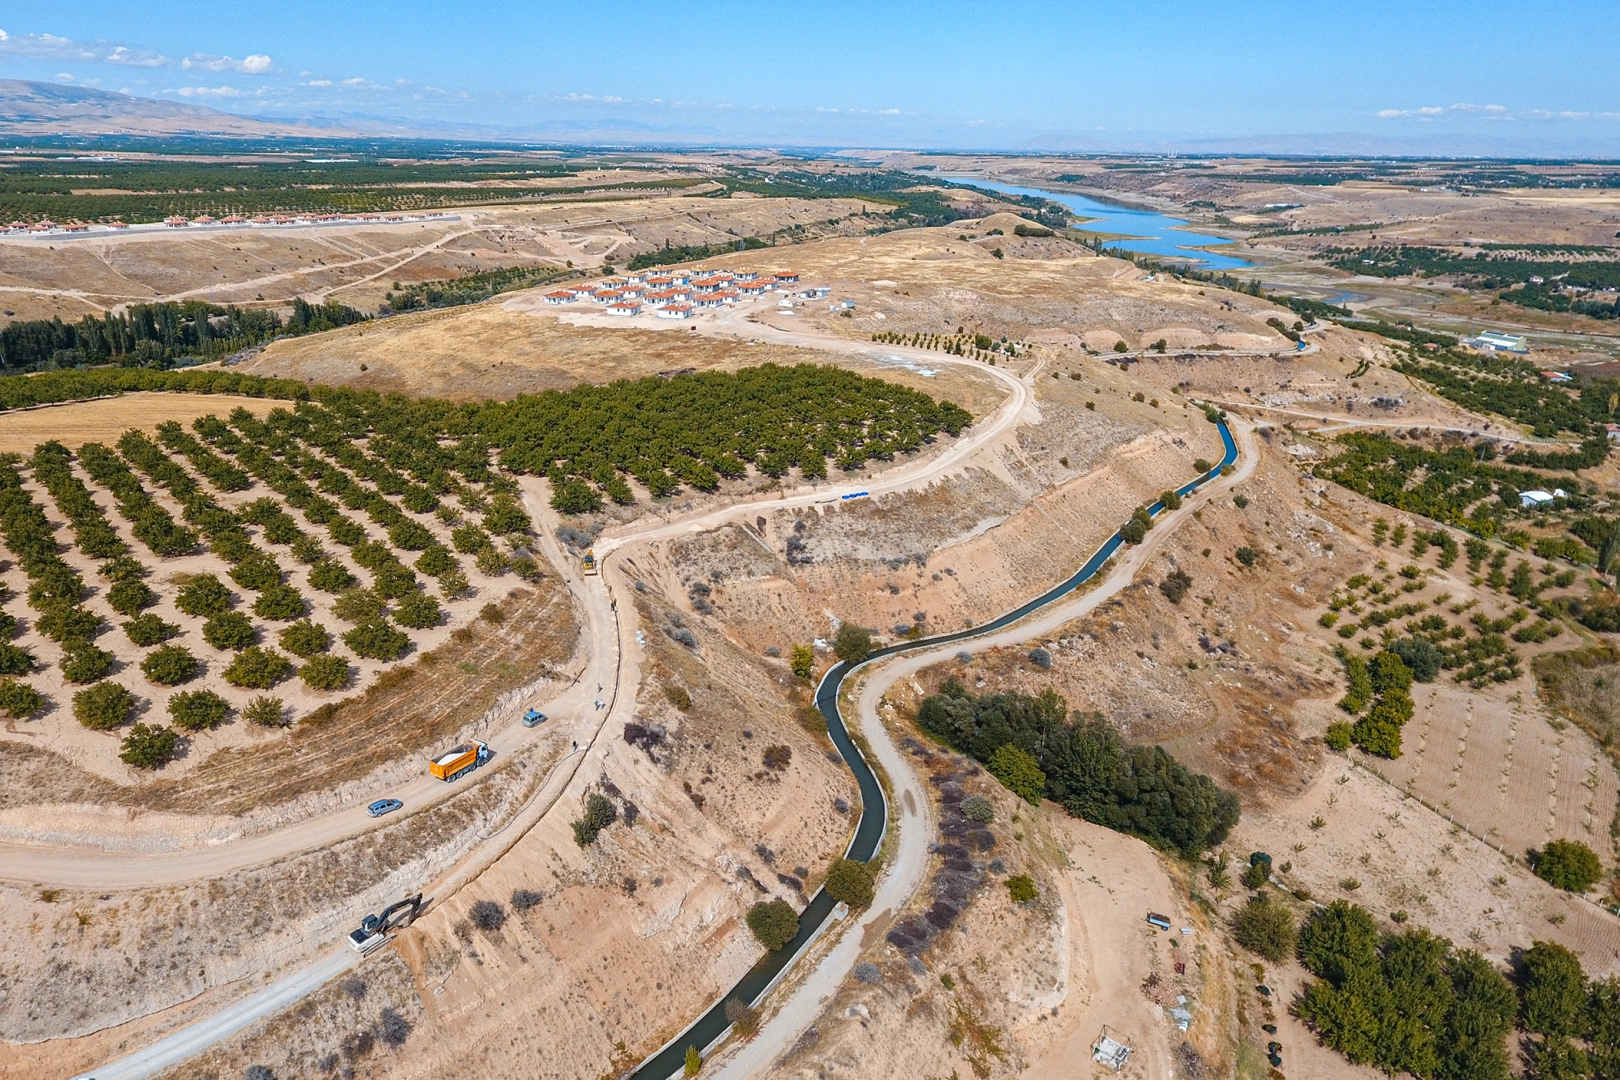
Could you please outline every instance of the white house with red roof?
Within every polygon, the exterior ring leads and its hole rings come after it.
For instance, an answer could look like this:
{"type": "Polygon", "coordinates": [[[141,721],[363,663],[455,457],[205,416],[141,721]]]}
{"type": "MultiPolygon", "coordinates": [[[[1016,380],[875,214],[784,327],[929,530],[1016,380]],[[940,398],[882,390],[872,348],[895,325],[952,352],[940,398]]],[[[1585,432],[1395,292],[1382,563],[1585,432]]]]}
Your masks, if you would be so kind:
{"type": "Polygon", "coordinates": [[[605,309],[609,315],[628,317],[639,315],[642,309],[641,303],[634,301],[619,300],[608,304],[605,309]]]}

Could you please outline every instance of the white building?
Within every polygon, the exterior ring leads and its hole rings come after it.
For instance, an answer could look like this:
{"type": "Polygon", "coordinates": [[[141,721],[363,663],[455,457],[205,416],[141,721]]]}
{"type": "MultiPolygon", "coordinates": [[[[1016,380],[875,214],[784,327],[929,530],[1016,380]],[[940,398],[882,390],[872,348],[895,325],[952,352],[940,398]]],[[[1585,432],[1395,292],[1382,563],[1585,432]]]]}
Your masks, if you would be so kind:
{"type": "Polygon", "coordinates": [[[1562,488],[1556,488],[1551,492],[1538,489],[1520,492],[1521,508],[1536,508],[1550,505],[1554,500],[1567,497],[1567,493],[1562,488]]]}

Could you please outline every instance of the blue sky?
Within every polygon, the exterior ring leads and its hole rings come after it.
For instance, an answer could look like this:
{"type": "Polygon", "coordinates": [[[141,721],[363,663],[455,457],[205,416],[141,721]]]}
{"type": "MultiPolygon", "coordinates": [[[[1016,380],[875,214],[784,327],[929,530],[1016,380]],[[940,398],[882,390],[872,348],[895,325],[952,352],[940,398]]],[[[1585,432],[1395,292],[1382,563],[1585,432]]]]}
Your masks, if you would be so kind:
{"type": "Polygon", "coordinates": [[[161,0],[118,4],[11,0],[0,9],[0,77],[79,83],[266,117],[392,120],[427,130],[741,144],[1073,149],[1258,147],[1424,153],[1561,153],[1620,157],[1620,25],[1613,5],[1579,0],[1496,2],[1122,2],[890,3],[793,2],[529,3],[400,0],[387,4],[281,0],[274,4],[161,0]]]}

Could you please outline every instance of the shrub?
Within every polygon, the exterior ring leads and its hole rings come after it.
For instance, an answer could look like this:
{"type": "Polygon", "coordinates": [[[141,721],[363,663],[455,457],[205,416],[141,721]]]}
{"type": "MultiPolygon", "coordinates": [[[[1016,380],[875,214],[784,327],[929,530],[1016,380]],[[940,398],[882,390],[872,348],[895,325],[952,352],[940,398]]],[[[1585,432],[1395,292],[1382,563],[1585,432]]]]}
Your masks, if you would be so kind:
{"type": "Polygon", "coordinates": [[[149,647],[170,639],[180,633],[180,627],[165,621],[154,613],[144,613],[123,623],[122,628],[131,642],[140,647],[149,647]]]}
{"type": "Polygon", "coordinates": [[[299,677],[311,688],[323,691],[335,691],[347,685],[351,677],[350,665],[343,657],[329,654],[315,656],[305,662],[298,670],[299,677]]]}
{"type": "Polygon", "coordinates": [[[792,648],[790,666],[794,675],[802,679],[808,680],[814,672],[814,654],[812,646],[805,644],[794,644],[792,648]]]}
{"type": "Polygon", "coordinates": [[[118,757],[124,762],[137,768],[154,769],[162,766],[172,759],[178,747],[180,736],[171,728],[139,723],[134,725],[122,742],[118,757]]]}
{"type": "Polygon", "coordinates": [[[1051,652],[1043,647],[1036,647],[1029,652],[1028,658],[1033,665],[1043,670],[1050,670],[1052,663],[1051,652]]]}
{"type": "Polygon", "coordinates": [[[426,593],[413,589],[402,597],[395,608],[394,619],[399,625],[413,629],[423,629],[437,625],[444,619],[444,613],[436,600],[426,593]]]}
{"type": "Polygon", "coordinates": [[[1030,875],[1011,875],[1006,881],[1010,898],[1014,903],[1023,904],[1032,902],[1038,898],[1039,892],[1030,875]]]}
{"type": "Polygon", "coordinates": [[[496,901],[483,899],[475,902],[468,913],[471,923],[480,930],[488,932],[499,931],[508,916],[503,907],[496,901]]]}
{"type": "Polygon", "coordinates": [[[870,631],[853,623],[845,622],[840,627],[835,637],[834,650],[839,659],[852,666],[865,660],[872,650],[872,637],[870,631]]]}
{"type": "Polygon", "coordinates": [[[1040,805],[1045,789],[1046,777],[1036,758],[1009,741],[998,748],[991,756],[987,764],[988,771],[1019,798],[1033,805],[1040,805]]]}
{"type": "Polygon", "coordinates": [[[390,562],[377,569],[374,574],[373,590],[384,599],[397,599],[405,597],[417,590],[415,573],[397,562],[390,562]]]}
{"type": "Polygon", "coordinates": [[[1352,743],[1352,725],[1347,722],[1335,722],[1330,724],[1324,736],[1324,740],[1330,749],[1339,752],[1347,751],[1352,743]]]}
{"type": "Polygon", "coordinates": [[[1240,880],[1245,887],[1254,890],[1260,889],[1268,883],[1270,875],[1270,864],[1262,860],[1256,860],[1245,867],[1240,876],[1240,880]]]}
{"type": "Polygon", "coordinates": [[[1172,603],[1178,605],[1190,590],[1193,584],[1193,580],[1184,570],[1177,568],[1170,573],[1159,585],[1160,592],[1172,603]]]}
{"type": "Polygon", "coordinates": [[[306,659],[329,649],[332,639],[325,627],[308,619],[304,619],[290,625],[281,631],[278,641],[281,647],[296,656],[306,659]]]}
{"type": "Polygon", "coordinates": [[[391,661],[403,656],[410,646],[409,636],[380,619],[362,623],[341,636],[344,644],[359,657],[381,661],[391,661]]]}
{"type": "Polygon", "coordinates": [[[378,1026],[378,1035],[382,1042],[389,1047],[400,1047],[407,1041],[412,1031],[412,1026],[406,1018],[392,1008],[384,1007],[380,1012],[378,1026]]]}
{"type": "Polygon", "coordinates": [[[0,710],[13,719],[21,719],[36,712],[44,706],[46,700],[41,693],[31,686],[10,677],[0,677],[0,710]]]}
{"type": "Polygon", "coordinates": [[[1235,939],[1241,946],[1274,963],[1282,963],[1293,955],[1297,938],[1296,922],[1292,913],[1283,902],[1272,899],[1270,893],[1262,891],[1248,900],[1232,917],[1231,926],[1235,939]]]}
{"type": "Polygon", "coordinates": [[[543,895],[536,890],[519,889],[513,892],[511,898],[511,905],[515,911],[525,912],[539,905],[543,899],[543,895]]]}
{"type": "Polygon", "coordinates": [[[214,616],[205,623],[203,631],[204,640],[211,646],[220,650],[239,650],[252,645],[256,639],[256,632],[250,619],[241,613],[227,611],[214,616]]]}
{"type": "Polygon", "coordinates": [[[334,615],[345,622],[362,623],[379,619],[386,613],[387,607],[385,601],[374,590],[363,588],[351,588],[338,597],[333,608],[334,615]]]}
{"type": "Polygon", "coordinates": [[[833,861],[828,871],[824,884],[825,891],[835,900],[847,903],[851,909],[865,908],[871,904],[874,898],[875,870],[869,863],[846,858],[840,858],[833,861]]]}
{"type": "Polygon", "coordinates": [[[798,916],[792,906],[781,898],[753,904],[747,915],[747,924],[758,942],[769,951],[774,952],[786,947],[797,935],[799,928],[798,916]]]}
{"type": "Polygon", "coordinates": [[[199,574],[183,585],[176,597],[176,605],[183,613],[194,616],[213,616],[226,612],[231,605],[232,594],[214,574],[199,574]]]}
{"type": "Polygon", "coordinates": [[[475,556],[475,565],[478,571],[486,576],[493,577],[498,577],[506,573],[510,567],[509,559],[492,546],[481,549],[475,556]]]}
{"type": "Polygon", "coordinates": [[[1258,554],[1254,549],[1244,546],[1236,549],[1234,553],[1237,560],[1245,567],[1253,567],[1256,563],[1258,559],[1258,554]]]}
{"type": "Polygon", "coordinates": [[[1532,854],[1533,869],[1537,875],[1557,888],[1574,893],[1587,892],[1602,876],[1602,866],[1598,857],[1588,846],[1578,841],[1558,839],[1549,842],[1538,852],[1532,854]]]}
{"type": "Polygon", "coordinates": [[[8,643],[0,643],[0,675],[11,675],[26,674],[34,669],[36,661],[31,651],[24,647],[8,643]]]}
{"type": "Polygon", "coordinates": [[[1440,649],[1430,640],[1423,638],[1406,637],[1393,642],[1388,646],[1388,651],[1399,658],[1410,670],[1414,681],[1426,683],[1434,681],[1443,665],[1444,656],[1440,649]]]}
{"type": "Polygon", "coordinates": [[[1587,984],[1579,958],[1566,947],[1552,942],[1538,941],[1522,954],[1521,963],[1523,975],[1523,1026],[1527,1031],[1547,1036],[1578,1037],[1588,1034],[1584,1029],[1587,1016],[1587,984]]]}
{"type": "Polygon", "coordinates": [[[683,1080],[690,1080],[701,1072],[702,1064],[702,1057],[695,1045],[689,1045],[686,1049],[683,1059],[683,1080]]]}
{"type": "Polygon", "coordinates": [[[65,680],[71,683],[80,684],[92,683],[105,677],[110,671],[114,662],[114,655],[93,645],[84,644],[65,653],[60,665],[65,680]]]}
{"type": "Polygon", "coordinates": [[[573,822],[572,827],[576,843],[583,848],[595,842],[599,832],[617,820],[618,812],[612,801],[602,794],[594,792],[587,797],[582,818],[573,822]]]}
{"type": "Polygon", "coordinates": [[[750,1007],[741,999],[734,998],[727,1001],[725,1007],[725,1015],[735,1033],[743,1039],[749,1039],[756,1035],[759,1029],[761,1018],[759,1010],[750,1007]]]}
{"type": "Polygon", "coordinates": [[[125,578],[114,583],[107,593],[108,604],[120,615],[131,616],[156,602],[156,594],[143,582],[136,578],[125,578]]]}
{"type": "Polygon", "coordinates": [[[125,723],[136,703],[134,695],[121,685],[104,682],[76,693],[73,698],[73,710],[75,718],[86,728],[101,731],[110,730],[125,723]]]}
{"type": "Polygon", "coordinates": [[[231,709],[224,698],[209,690],[198,691],[176,693],[169,699],[168,710],[173,725],[188,731],[195,731],[215,728],[224,723],[231,709]]]}
{"type": "Polygon", "coordinates": [[[223,673],[225,680],[233,686],[256,689],[267,689],[286,676],[291,667],[290,661],[280,653],[255,645],[240,651],[223,673]]]}
{"type": "Polygon", "coordinates": [[[142,661],[141,670],[149,680],[165,686],[174,686],[189,680],[198,673],[199,662],[191,652],[182,646],[168,645],[155,650],[142,661]]]}
{"type": "Polygon", "coordinates": [[[340,593],[356,584],[358,579],[342,564],[334,559],[322,558],[312,564],[309,575],[309,582],[312,587],[328,593],[340,593]]]}
{"type": "Polygon", "coordinates": [[[982,824],[991,824],[994,820],[994,806],[990,799],[979,795],[971,795],[963,799],[960,805],[961,813],[967,820],[982,824]]]}
{"type": "Polygon", "coordinates": [[[242,716],[250,722],[260,726],[272,727],[285,726],[288,722],[283,701],[274,697],[262,695],[253,698],[242,712],[242,716]]]}
{"type": "Polygon", "coordinates": [[[664,687],[665,696],[672,706],[683,712],[689,711],[693,703],[690,693],[685,687],[674,684],[669,684],[664,687]]]}
{"type": "Polygon", "coordinates": [[[295,586],[284,584],[274,584],[262,591],[253,606],[254,613],[263,618],[279,621],[283,621],[300,618],[305,612],[306,603],[302,595],[295,586]]]}
{"type": "Polygon", "coordinates": [[[1238,509],[1242,509],[1246,508],[1250,500],[1244,495],[1240,493],[1234,495],[1232,500],[1234,504],[1238,509]]]}
{"type": "Polygon", "coordinates": [[[762,763],[766,768],[776,771],[785,771],[791,763],[792,755],[791,747],[784,744],[773,744],[766,747],[762,756],[762,763]]]}

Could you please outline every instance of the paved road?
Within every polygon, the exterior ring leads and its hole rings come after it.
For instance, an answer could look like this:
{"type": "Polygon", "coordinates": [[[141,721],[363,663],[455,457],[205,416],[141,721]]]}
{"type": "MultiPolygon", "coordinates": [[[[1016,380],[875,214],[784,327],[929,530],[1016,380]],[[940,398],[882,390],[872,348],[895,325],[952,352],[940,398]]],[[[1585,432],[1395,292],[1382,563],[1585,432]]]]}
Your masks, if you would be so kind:
{"type": "MultiPolygon", "coordinates": [[[[875,493],[928,484],[1017,423],[1030,401],[1030,386],[1039,366],[1023,377],[952,357],[948,360],[990,372],[1009,389],[1008,398],[992,417],[973,426],[944,451],[889,471],[877,482],[806,486],[782,497],[733,505],[687,520],[649,522],[639,528],[598,542],[601,576],[580,579],[554,537],[555,516],[532,481],[524,485],[525,505],[537,523],[540,549],[564,573],[585,611],[587,641],[614,643],[615,649],[593,647],[584,678],[558,698],[581,710],[584,723],[594,725],[582,751],[563,759],[540,792],[512,821],[470,851],[458,866],[423,891],[440,902],[482,872],[515,844],[567,790],[590,756],[598,732],[633,706],[640,677],[633,608],[627,606],[621,619],[610,585],[612,556],[633,541],[648,541],[710,528],[730,519],[746,520],[761,510],[835,500],[841,494],[863,489],[875,493]],[[598,711],[591,705],[598,682],[608,688],[609,707],[598,711]]],[[[237,845],[158,857],[0,846],[0,876],[26,865],[29,881],[52,880],[44,874],[58,874],[76,882],[84,875],[106,886],[110,875],[153,885],[242,868],[332,842],[321,838],[362,832],[371,822],[361,806],[265,835],[251,850],[236,852],[237,845]]],[[[150,1047],[91,1074],[100,1079],[143,1080],[234,1034],[248,1024],[273,1015],[316,988],[354,960],[345,948],[150,1047]]],[[[488,740],[498,749],[526,732],[515,724],[488,740]]],[[[925,350],[885,349],[887,355],[910,354],[937,367],[941,360],[925,350]]],[[[428,792],[449,787],[431,779],[428,792]]]]}

